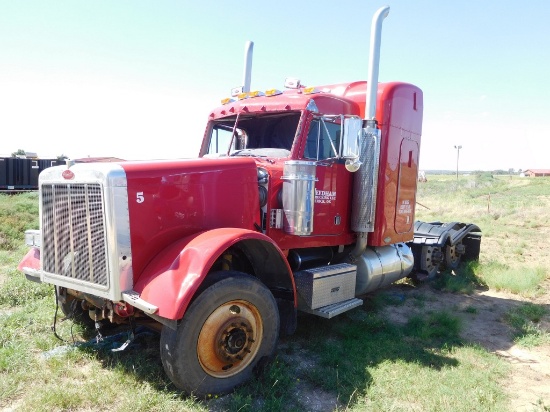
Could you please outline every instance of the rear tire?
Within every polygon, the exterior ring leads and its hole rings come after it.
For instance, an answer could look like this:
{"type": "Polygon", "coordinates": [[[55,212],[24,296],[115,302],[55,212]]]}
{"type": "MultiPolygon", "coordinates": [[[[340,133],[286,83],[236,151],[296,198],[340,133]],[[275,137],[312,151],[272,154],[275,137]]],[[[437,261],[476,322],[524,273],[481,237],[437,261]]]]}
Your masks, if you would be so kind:
{"type": "Polygon", "coordinates": [[[445,248],[445,264],[447,269],[453,269],[451,270],[457,269],[460,263],[461,259],[461,254],[458,252],[462,246],[459,243],[452,246],[448,244],[445,248]]]}
{"type": "Polygon", "coordinates": [[[209,394],[217,394],[229,392],[252,377],[254,371],[265,364],[273,355],[276,348],[280,324],[276,301],[267,287],[255,277],[237,271],[227,271],[224,278],[209,286],[192,302],[176,330],[164,326],[161,333],[160,350],[162,363],[168,376],[177,387],[188,393],[203,397],[209,394]]]}
{"type": "Polygon", "coordinates": [[[439,247],[429,246],[423,246],[422,249],[420,267],[421,271],[427,276],[427,279],[433,279],[437,275],[440,265],[440,259],[441,251],[439,247]]]}

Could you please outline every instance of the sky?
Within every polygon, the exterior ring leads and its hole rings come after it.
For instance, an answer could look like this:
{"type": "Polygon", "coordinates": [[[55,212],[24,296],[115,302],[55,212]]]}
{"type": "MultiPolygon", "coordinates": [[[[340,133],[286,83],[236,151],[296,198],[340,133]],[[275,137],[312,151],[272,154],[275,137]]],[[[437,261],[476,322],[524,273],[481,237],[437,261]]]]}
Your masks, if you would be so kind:
{"type": "Polygon", "coordinates": [[[254,41],[251,89],[283,88],[285,77],[297,77],[308,87],[367,79],[371,19],[376,10],[388,4],[391,10],[383,23],[379,81],[405,81],[419,86],[424,92],[424,116],[419,168],[456,170],[459,144],[459,170],[529,169],[550,167],[550,2],[546,0],[520,1],[500,0],[427,1],[397,0],[386,2],[366,1],[289,1],[268,2],[100,0],[88,1],[0,0],[0,156],[6,156],[20,149],[37,153],[41,159],[65,155],[71,158],[110,156],[129,160],[186,158],[197,156],[210,111],[243,82],[245,42],[254,41]]]}

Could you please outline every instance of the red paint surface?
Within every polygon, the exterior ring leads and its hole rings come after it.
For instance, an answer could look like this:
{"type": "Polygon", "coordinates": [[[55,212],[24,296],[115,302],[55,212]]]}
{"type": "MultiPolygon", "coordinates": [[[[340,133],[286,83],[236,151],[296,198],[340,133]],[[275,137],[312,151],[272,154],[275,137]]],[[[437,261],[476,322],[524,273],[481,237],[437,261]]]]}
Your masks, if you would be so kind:
{"type": "MultiPolygon", "coordinates": [[[[408,241],[413,238],[414,207],[416,198],[419,153],[422,127],[423,103],[422,91],[414,85],[399,82],[379,83],[376,116],[382,136],[374,233],[369,234],[369,245],[378,246],[408,241]]],[[[325,93],[306,95],[297,90],[290,90],[279,96],[254,98],[235,102],[211,111],[210,120],[245,111],[249,113],[258,112],[283,111],[288,108],[304,111],[301,133],[292,148],[291,159],[302,159],[311,116],[305,108],[312,99],[322,114],[353,114],[365,118],[366,81],[316,87],[325,93]]],[[[309,236],[298,237],[286,234],[279,230],[269,229],[267,234],[283,249],[351,244],[356,236],[349,228],[351,190],[353,175],[337,164],[331,168],[317,166],[317,174],[321,177],[316,186],[316,190],[329,190],[337,193],[337,198],[331,207],[315,204],[314,232],[309,236]],[[340,214],[343,222],[342,230],[333,223],[340,214]]],[[[276,199],[281,186],[279,181],[282,171],[282,164],[265,167],[271,173],[270,208],[281,208],[276,199]]]]}
{"type": "MultiPolygon", "coordinates": [[[[121,162],[127,176],[134,287],[144,300],[159,307],[158,315],[171,319],[181,318],[193,295],[218,256],[230,246],[241,241],[256,241],[272,243],[286,266],[287,272],[291,273],[284,256],[290,248],[348,245],[354,243],[356,235],[350,229],[352,173],[348,172],[341,161],[321,161],[317,168],[317,182],[315,187],[319,196],[315,205],[314,230],[310,236],[288,235],[281,229],[267,227],[265,234],[256,232],[261,225],[258,192],[257,167],[262,167],[269,172],[268,217],[272,209],[281,209],[279,193],[281,189],[284,160],[302,160],[309,124],[313,115],[307,108],[312,99],[321,114],[351,114],[364,117],[366,81],[320,87],[331,92],[307,96],[296,90],[274,97],[262,97],[241,101],[215,109],[209,116],[210,120],[235,115],[239,112],[258,113],[294,110],[302,112],[298,135],[292,147],[289,159],[273,159],[230,157],[225,158],[143,162],[121,162]]],[[[374,233],[369,234],[369,245],[382,245],[412,240],[423,104],[421,90],[412,85],[403,83],[380,83],[378,92],[377,117],[382,134],[378,192],[374,233]]],[[[18,267],[39,268],[39,251],[33,247],[18,267]]],[[[204,141],[201,152],[205,153],[208,142],[204,141]]],[[[290,276],[290,283],[294,289],[294,281],[290,276]]]]}
{"type": "Polygon", "coordinates": [[[31,247],[29,250],[20,262],[17,268],[20,272],[25,268],[36,269],[40,269],[40,250],[35,247],[31,247]]]}
{"type": "MultiPolygon", "coordinates": [[[[220,228],[191,235],[176,242],[160,252],[144,271],[139,280],[133,288],[141,294],[141,298],[159,307],[158,315],[170,319],[178,319],[182,317],[192,297],[202,281],[206,276],[211,266],[219,255],[228,248],[239,241],[247,240],[270,241],[266,236],[260,233],[242,229],[228,228],[220,228]]],[[[283,253],[279,250],[280,257],[284,259],[283,253]]],[[[290,269],[287,264],[287,270],[290,274],[290,269]]],[[[294,289],[294,280],[292,284],[294,289]]]]}
{"type": "Polygon", "coordinates": [[[256,162],[249,158],[228,158],[223,160],[215,159],[200,159],[173,161],[120,163],[127,176],[134,281],[138,280],[145,266],[157,255],[178,240],[201,231],[217,228],[238,228],[254,230],[254,224],[260,223],[256,162]]]}
{"type": "MultiPolygon", "coordinates": [[[[368,244],[378,246],[408,241],[412,240],[414,233],[414,209],[416,198],[419,153],[422,129],[423,101],[422,91],[414,85],[398,82],[379,83],[377,98],[376,116],[382,136],[381,141],[380,162],[374,232],[369,235],[368,244]],[[407,213],[403,213],[407,201],[411,206],[407,213]]],[[[366,82],[360,81],[347,84],[325,86],[333,93],[355,102],[359,108],[361,118],[365,116],[365,108],[366,82]]]]}
{"type": "Polygon", "coordinates": [[[414,230],[414,214],[416,199],[419,154],[422,126],[423,103],[421,90],[413,85],[401,83],[389,83],[379,85],[377,115],[382,132],[378,194],[375,219],[375,231],[369,235],[369,244],[378,246],[413,240],[414,230]],[[411,205],[408,213],[398,213],[403,210],[405,200],[411,205]]]}

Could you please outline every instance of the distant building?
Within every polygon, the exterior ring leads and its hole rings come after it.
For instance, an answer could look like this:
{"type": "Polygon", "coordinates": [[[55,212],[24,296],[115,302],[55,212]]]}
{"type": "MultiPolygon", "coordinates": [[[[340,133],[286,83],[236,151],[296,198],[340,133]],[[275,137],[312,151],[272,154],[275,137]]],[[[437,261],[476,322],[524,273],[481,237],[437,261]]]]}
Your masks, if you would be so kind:
{"type": "Polygon", "coordinates": [[[550,169],[528,169],[524,171],[523,170],[524,175],[530,177],[537,177],[550,176],[550,169]]]}

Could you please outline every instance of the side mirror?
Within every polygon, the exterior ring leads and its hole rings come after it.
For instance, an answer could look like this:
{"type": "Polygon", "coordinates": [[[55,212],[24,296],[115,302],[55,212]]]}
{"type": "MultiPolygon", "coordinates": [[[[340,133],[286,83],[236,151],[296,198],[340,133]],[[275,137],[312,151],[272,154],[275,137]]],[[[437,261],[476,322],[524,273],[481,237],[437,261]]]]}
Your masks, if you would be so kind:
{"type": "Polygon", "coordinates": [[[344,121],[343,148],[342,157],[346,159],[345,167],[348,171],[353,172],[357,171],[361,165],[359,158],[360,152],[360,145],[362,132],[363,120],[359,118],[346,118],[344,121]]]}

